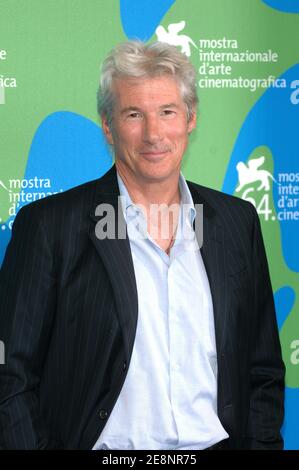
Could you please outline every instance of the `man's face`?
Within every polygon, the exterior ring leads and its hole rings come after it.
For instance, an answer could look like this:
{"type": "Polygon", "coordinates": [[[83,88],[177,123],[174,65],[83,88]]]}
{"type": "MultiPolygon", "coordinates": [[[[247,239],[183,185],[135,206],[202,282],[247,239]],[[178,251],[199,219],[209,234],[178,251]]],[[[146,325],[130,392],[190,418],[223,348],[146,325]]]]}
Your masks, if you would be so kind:
{"type": "Polygon", "coordinates": [[[187,123],[186,106],[182,99],[178,85],[173,78],[164,76],[155,78],[125,79],[116,79],[113,83],[116,100],[111,127],[109,127],[104,116],[103,119],[103,129],[108,141],[114,148],[117,166],[141,183],[167,180],[179,173],[182,158],[188,143],[188,134],[196,126],[196,113],[187,123]]]}

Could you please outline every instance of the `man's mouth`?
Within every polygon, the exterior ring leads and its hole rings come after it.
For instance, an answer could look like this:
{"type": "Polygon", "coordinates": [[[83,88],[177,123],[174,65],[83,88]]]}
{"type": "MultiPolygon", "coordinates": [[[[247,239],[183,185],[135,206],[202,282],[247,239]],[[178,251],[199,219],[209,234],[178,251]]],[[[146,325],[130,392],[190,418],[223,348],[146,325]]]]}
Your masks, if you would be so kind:
{"type": "Polygon", "coordinates": [[[169,151],[169,149],[152,149],[154,150],[149,150],[141,151],[140,154],[141,155],[146,158],[155,158],[164,157],[169,151]]]}

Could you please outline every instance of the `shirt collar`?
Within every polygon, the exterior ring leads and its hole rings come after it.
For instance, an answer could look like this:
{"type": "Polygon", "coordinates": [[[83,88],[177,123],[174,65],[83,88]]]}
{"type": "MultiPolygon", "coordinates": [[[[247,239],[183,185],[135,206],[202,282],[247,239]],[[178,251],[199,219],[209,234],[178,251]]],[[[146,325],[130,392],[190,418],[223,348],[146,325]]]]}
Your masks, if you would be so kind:
{"type": "Polygon", "coordinates": [[[195,209],[193,200],[188,186],[186,180],[183,175],[181,171],[180,173],[179,180],[179,186],[181,197],[181,208],[183,208],[183,214],[186,214],[187,217],[191,227],[192,227],[196,214],[196,209],[195,209]]]}
{"type": "Polygon", "coordinates": [[[134,204],[122,179],[118,172],[117,173],[117,178],[121,200],[122,208],[124,213],[125,219],[126,217],[127,209],[131,206],[135,205],[134,204]]]}

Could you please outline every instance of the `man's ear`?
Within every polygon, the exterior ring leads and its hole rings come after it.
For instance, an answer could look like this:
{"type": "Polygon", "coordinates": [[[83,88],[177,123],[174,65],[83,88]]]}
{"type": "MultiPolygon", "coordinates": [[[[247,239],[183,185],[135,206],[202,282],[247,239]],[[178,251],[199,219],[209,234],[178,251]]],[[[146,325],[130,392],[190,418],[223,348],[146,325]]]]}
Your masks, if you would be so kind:
{"type": "Polygon", "coordinates": [[[104,115],[101,115],[102,124],[102,128],[106,138],[109,144],[112,145],[114,144],[113,139],[113,138],[110,126],[107,119],[106,115],[102,114],[104,115]]]}
{"type": "Polygon", "coordinates": [[[194,107],[192,111],[192,114],[190,119],[187,125],[188,133],[189,134],[191,133],[196,126],[197,118],[196,108],[194,107]]]}

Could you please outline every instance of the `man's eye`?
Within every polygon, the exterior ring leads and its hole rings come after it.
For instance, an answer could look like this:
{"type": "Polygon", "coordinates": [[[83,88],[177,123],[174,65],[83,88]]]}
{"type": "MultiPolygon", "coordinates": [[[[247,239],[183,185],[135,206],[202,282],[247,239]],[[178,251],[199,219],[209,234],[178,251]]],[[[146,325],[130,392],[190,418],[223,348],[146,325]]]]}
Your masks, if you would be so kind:
{"type": "Polygon", "coordinates": [[[141,116],[141,114],[137,112],[132,112],[126,116],[130,119],[134,119],[142,117],[141,116]]]}
{"type": "Polygon", "coordinates": [[[176,113],[172,110],[170,109],[166,109],[162,111],[162,114],[166,116],[174,115],[176,113]]]}

